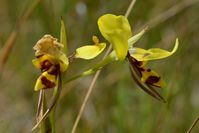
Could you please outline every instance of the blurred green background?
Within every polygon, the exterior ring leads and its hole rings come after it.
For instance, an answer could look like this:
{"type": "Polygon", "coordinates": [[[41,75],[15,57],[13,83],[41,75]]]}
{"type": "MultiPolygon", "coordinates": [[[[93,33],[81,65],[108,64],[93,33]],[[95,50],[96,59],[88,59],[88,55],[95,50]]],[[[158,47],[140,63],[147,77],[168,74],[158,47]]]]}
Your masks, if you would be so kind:
{"type": "MultiPolygon", "coordinates": [[[[179,0],[167,0],[163,1],[157,0],[137,0],[137,1],[129,17],[134,33],[138,33],[145,24],[149,23],[152,27],[136,45],[143,48],[158,47],[169,50],[173,48],[175,38],[179,37],[180,45],[178,51],[172,56],[166,59],[150,62],[149,66],[160,74],[165,80],[168,86],[161,91],[163,96],[167,99],[167,103],[164,104],[154,99],[142,91],[135,83],[131,77],[127,62],[118,62],[110,64],[104,68],[97,82],[78,126],[77,133],[183,133],[187,131],[199,113],[199,11],[199,2],[196,0],[186,0],[186,2],[179,0]],[[159,15],[173,7],[170,13],[175,13],[169,17],[163,14],[162,18],[158,19],[159,15]],[[177,6],[180,3],[185,3],[177,6]]],[[[70,55],[77,47],[92,43],[91,39],[92,35],[97,35],[104,41],[98,30],[97,23],[97,19],[105,13],[124,14],[131,1],[129,0],[41,0],[29,17],[21,26],[20,30],[10,54],[1,74],[0,81],[0,133],[30,133],[35,121],[38,93],[34,91],[34,85],[36,80],[40,73],[33,66],[31,61],[34,57],[34,52],[32,48],[39,39],[45,34],[50,34],[59,39],[60,21],[61,15],[65,22],[67,30],[69,51],[70,55]]],[[[61,98],[57,107],[56,121],[58,133],[69,133],[71,129],[93,76],[93,75],[74,81],[64,86],[61,98]]],[[[16,23],[35,1],[31,0],[0,0],[0,45],[1,51],[11,32],[15,29],[16,23]]],[[[102,54],[97,59],[90,61],[77,60],[71,65],[66,74],[65,80],[91,67],[102,58],[102,54]]],[[[199,124],[193,129],[193,133],[199,133],[199,124]]]]}

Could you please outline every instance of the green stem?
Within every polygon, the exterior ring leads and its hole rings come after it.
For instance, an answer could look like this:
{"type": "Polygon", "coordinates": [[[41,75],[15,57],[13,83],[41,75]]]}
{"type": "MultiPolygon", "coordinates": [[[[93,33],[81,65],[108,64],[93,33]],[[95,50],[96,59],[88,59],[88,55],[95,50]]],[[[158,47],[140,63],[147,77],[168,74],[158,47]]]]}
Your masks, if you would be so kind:
{"type": "Polygon", "coordinates": [[[60,90],[62,85],[61,78],[62,80],[62,75],[60,72],[58,79],[58,85],[59,83],[58,87],[54,88],[53,95],[53,97],[58,97],[56,99],[56,103],[55,104],[52,108],[52,110],[51,110],[49,115],[51,127],[51,133],[56,133],[55,119],[55,115],[57,102],[59,98],[60,94],[59,96],[60,92],[60,90]]]}
{"type": "Polygon", "coordinates": [[[51,111],[49,116],[50,118],[51,132],[52,133],[56,133],[55,119],[56,105],[55,105],[51,111]]]}
{"type": "MultiPolygon", "coordinates": [[[[43,120],[40,126],[40,133],[47,133],[50,129],[51,131],[50,126],[49,119],[45,119],[44,122],[43,120]]],[[[45,109],[46,111],[47,107],[47,106],[44,92],[42,92],[41,97],[41,109],[39,113],[39,116],[42,116],[44,112],[45,109]]]]}

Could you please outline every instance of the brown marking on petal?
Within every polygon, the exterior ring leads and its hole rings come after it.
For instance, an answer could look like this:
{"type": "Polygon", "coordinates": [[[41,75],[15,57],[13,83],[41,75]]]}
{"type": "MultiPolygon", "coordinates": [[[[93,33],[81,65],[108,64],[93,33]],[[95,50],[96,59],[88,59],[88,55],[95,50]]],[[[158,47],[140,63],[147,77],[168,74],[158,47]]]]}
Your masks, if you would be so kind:
{"type": "Polygon", "coordinates": [[[148,67],[147,72],[151,72],[151,69],[149,68],[148,67]]]}
{"type": "Polygon", "coordinates": [[[152,89],[154,88],[146,84],[142,84],[144,83],[140,81],[140,78],[139,80],[135,74],[135,72],[133,68],[133,67],[130,66],[130,68],[131,74],[134,80],[139,87],[148,94],[153,97],[156,98],[156,99],[161,101],[165,103],[166,102],[164,98],[154,89],[152,89]]]}
{"type": "Polygon", "coordinates": [[[126,57],[127,57],[130,63],[136,65],[137,67],[141,67],[143,64],[143,62],[141,61],[136,60],[136,59],[131,56],[130,56],[129,52],[126,57]]]}
{"type": "Polygon", "coordinates": [[[52,70],[48,72],[49,74],[54,75],[58,75],[58,74],[60,71],[60,65],[58,64],[56,65],[54,65],[52,70]]]}
{"type": "Polygon", "coordinates": [[[142,67],[141,67],[143,63],[144,62],[138,61],[134,58],[131,56],[130,55],[128,52],[127,57],[129,62],[135,71],[138,76],[141,77],[142,77],[142,73],[141,72],[146,70],[142,67]]]}
{"type": "Polygon", "coordinates": [[[149,76],[145,82],[152,85],[155,83],[157,83],[160,79],[160,77],[154,76],[149,76]]]}
{"type": "Polygon", "coordinates": [[[41,78],[42,84],[46,87],[44,89],[52,88],[55,87],[56,84],[53,82],[52,82],[49,80],[44,76],[42,77],[41,78]]]}
{"type": "Polygon", "coordinates": [[[135,59],[134,58],[136,66],[140,67],[141,65],[142,67],[143,63],[142,61],[138,61],[135,59]]]}
{"type": "Polygon", "coordinates": [[[150,53],[145,53],[143,56],[143,58],[150,55],[150,53]]]}
{"type": "Polygon", "coordinates": [[[43,56],[43,54],[39,55],[37,55],[36,58],[39,58],[43,56]]]}
{"type": "Polygon", "coordinates": [[[137,67],[134,65],[130,63],[131,67],[133,68],[136,73],[137,76],[142,77],[142,74],[140,70],[139,71],[139,67],[137,67]]]}
{"type": "Polygon", "coordinates": [[[146,70],[142,67],[137,67],[140,72],[143,71],[144,71],[146,70]]]}
{"type": "Polygon", "coordinates": [[[50,70],[50,68],[53,64],[48,60],[44,60],[41,65],[41,70],[43,71],[47,71],[49,68],[50,70]]]}

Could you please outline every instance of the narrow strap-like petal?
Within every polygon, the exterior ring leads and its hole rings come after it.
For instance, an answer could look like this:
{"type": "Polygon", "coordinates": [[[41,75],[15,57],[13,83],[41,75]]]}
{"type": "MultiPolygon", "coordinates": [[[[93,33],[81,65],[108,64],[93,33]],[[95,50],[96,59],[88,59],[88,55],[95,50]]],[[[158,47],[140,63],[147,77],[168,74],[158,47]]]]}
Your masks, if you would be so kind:
{"type": "Polygon", "coordinates": [[[140,61],[144,61],[153,60],[165,58],[171,55],[176,52],[176,51],[178,47],[179,43],[178,39],[176,39],[175,45],[172,51],[171,52],[158,48],[152,48],[147,50],[140,48],[132,48],[134,49],[130,51],[132,52],[130,53],[132,57],[133,57],[137,60],[140,61]]]}

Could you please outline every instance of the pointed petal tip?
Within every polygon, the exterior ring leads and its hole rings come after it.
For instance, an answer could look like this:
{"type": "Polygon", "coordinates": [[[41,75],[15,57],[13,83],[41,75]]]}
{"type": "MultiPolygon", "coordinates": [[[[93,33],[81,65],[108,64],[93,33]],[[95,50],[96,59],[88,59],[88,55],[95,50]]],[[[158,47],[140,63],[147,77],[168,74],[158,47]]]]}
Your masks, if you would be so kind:
{"type": "Polygon", "coordinates": [[[171,54],[175,53],[178,48],[179,44],[179,40],[180,39],[176,38],[175,44],[173,49],[171,53],[173,53],[171,54]]]}

